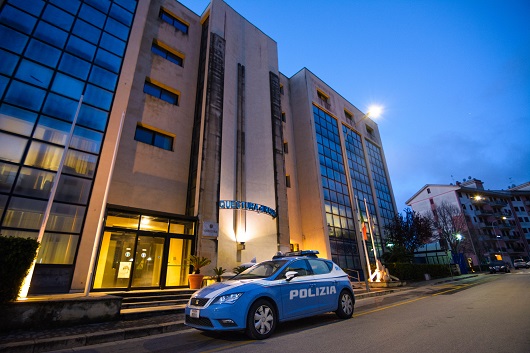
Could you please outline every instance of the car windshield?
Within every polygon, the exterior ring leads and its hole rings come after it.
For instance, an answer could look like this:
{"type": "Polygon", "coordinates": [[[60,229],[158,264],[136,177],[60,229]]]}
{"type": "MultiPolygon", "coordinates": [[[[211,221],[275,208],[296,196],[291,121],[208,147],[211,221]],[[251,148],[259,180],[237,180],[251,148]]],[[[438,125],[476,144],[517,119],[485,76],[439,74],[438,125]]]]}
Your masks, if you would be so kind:
{"type": "Polygon", "coordinates": [[[237,280],[244,279],[267,278],[275,274],[278,270],[284,266],[287,260],[275,260],[273,261],[268,261],[262,262],[252,267],[233,277],[232,279],[237,280]]]}

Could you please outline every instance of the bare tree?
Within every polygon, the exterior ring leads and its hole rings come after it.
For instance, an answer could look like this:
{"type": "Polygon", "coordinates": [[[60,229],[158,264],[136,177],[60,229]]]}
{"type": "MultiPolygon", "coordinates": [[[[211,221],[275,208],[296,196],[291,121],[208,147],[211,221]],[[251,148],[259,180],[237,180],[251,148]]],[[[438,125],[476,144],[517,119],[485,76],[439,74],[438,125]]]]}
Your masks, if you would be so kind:
{"type": "Polygon", "coordinates": [[[437,204],[433,212],[433,219],[436,230],[438,240],[440,241],[440,245],[449,249],[453,253],[457,253],[466,250],[464,247],[470,240],[463,236],[468,232],[465,216],[459,207],[449,202],[443,201],[440,205],[437,204]]]}

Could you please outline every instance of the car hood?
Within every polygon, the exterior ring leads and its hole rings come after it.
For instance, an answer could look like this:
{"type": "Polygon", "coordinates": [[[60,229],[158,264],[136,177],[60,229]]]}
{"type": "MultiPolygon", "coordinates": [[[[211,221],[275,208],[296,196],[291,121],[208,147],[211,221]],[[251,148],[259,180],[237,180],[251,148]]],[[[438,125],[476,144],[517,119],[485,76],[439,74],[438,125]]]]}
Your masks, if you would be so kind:
{"type": "Polygon", "coordinates": [[[267,282],[262,279],[244,279],[242,280],[229,280],[225,282],[221,282],[210,285],[201,289],[193,294],[192,298],[196,297],[207,298],[212,298],[221,294],[238,288],[245,285],[256,286],[263,286],[264,282],[267,282]]]}

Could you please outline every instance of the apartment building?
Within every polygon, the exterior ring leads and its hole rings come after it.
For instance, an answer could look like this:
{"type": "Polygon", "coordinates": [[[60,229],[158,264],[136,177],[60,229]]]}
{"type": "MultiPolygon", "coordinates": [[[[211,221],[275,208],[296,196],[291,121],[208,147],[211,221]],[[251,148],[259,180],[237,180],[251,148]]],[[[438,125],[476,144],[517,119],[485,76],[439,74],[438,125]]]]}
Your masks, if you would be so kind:
{"type": "MultiPolygon", "coordinates": [[[[506,190],[493,190],[485,189],[483,181],[473,178],[449,185],[431,184],[426,185],[410,198],[406,203],[415,211],[424,214],[436,215],[437,210],[445,203],[456,207],[465,218],[465,225],[462,226],[461,235],[469,240],[471,246],[466,249],[465,254],[474,266],[486,264],[493,260],[503,260],[513,264],[514,259],[530,260],[530,183],[525,183],[517,186],[513,185],[506,190]]],[[[419,256],[425,256],[428,262],[437,262],[437,258],[446,256],[444,244],[434,243],[421,250],[419,256]]]]}
{"type": "Polygon", "coordinates": [[[266,260],[279,251],[314,249],[346,268],[365,272],[359,221],[369,219],[376,252],[384,252],[383,226],[395,213],[395,203],[377,124],[306,68],[289,78],[279,72],[277,43],[221,0],[214,0],[200,16],[174,0],[6,0],[0,2],[0,229],[2,236],[33,237],[41,242],[29,294],[187,287],[190,268],[185,259],[192,253],[212,259],[212,264],[200,272],[211,275],[214,266],[230,269],[249,260],[266,260]]]}

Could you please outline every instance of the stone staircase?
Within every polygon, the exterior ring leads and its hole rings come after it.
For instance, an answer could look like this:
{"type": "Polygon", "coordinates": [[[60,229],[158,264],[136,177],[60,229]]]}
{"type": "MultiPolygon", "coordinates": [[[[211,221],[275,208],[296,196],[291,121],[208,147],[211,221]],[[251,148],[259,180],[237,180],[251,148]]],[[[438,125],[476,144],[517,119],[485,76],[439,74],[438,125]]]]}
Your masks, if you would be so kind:
{"type": "Polygon", "coordinates": [[[152,316],[156,315],[175,314],[183,313],[186,304],[191,296],[197,290],[183,289],[172,289],[170,290],[151,290],[127,292],[108,292],[109,295],[122,297],[120,315],[121,319],[133,319],[152,316]]]}

